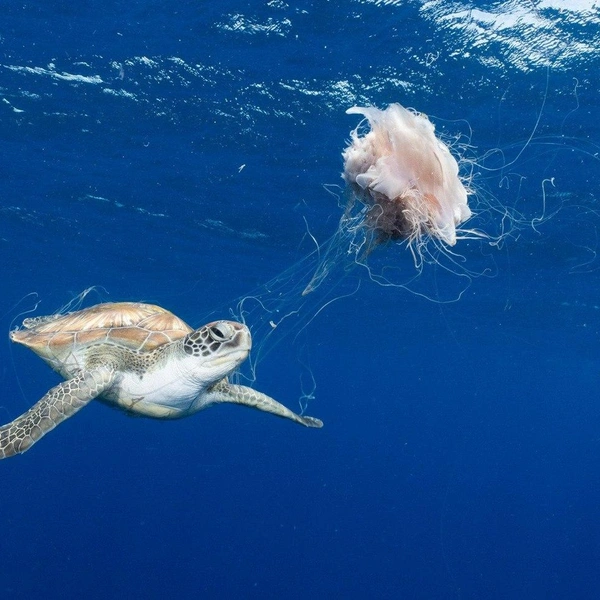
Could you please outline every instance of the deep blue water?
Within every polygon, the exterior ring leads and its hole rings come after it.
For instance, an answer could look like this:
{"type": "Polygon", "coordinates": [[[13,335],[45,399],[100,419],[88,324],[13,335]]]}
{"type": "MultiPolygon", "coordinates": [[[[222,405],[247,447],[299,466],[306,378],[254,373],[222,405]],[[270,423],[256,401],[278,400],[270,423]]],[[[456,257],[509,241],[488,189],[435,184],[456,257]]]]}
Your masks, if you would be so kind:
{"type": "MultiPolygon", "coordinates": [[[[600,587],[600,473],[598,188],[600,140],[600,11],[594,0],[533,2],[309,1],[137,2],[5,2],[0,27],[0,259],[2,279],[1,327],[6,333],[28,313],[50,314],[93,285],[84,303],[139,299],[163,305],[196,326],[211,316],[229,317],[238,299],[256,292],[270,313],[247,301],[248,323],[256,333],[256,386],[297,411],[300,396],[316,387],[306,413],[324,419],[324,429],[311,430],[244,408],[220,406],[175,423],[130,418],[94,402],[24,454],[0,463],[0,593],[7,598],[201,597],[206,598],[597,598],[600,587]],[[408,287],[378,286],[360,266],[343,278],[339,269],[303,302],[299,295],[310,272],[299,262],[314,249],[307,230],[322,244],[335,232],[342,211],[331,189],[341,197],[341,152],[358,120],[344,113],[349,106],[398,102],[426,113],[462,156],[462,175],[473,174],[475,225],[493,236],[513,224],[499,248],[481,240],[459,240],[456,269],[427,264],[419,276],[404,245],[378,248],[369,259],[373,269],[408,287]],[[268,323],[298,310],[267,336],[268,323]]],[[[2,423],[24,411],[60,380],[35,355],[2,343],[2,423]]]]}

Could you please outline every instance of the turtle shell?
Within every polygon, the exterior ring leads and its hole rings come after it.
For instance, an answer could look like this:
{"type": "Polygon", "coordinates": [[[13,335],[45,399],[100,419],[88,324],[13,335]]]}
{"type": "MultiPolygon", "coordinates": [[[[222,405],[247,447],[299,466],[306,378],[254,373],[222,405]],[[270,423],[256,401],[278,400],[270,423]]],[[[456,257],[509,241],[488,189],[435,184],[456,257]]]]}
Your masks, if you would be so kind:
{"type": "Polygon", "coordinates": [[[10,332],[10,339],[31,349],[54,368],[60,363],[65,363],[74,355],[92,345],[106,343],[123,347],[139,352],[151,351],[159,346],[178,340],[193,331],[191,327],[170,312],[156,305],[141,303],[121,302],[117,303],[105,303],[71,313],[24,319],[23,327],[10,332]]]}

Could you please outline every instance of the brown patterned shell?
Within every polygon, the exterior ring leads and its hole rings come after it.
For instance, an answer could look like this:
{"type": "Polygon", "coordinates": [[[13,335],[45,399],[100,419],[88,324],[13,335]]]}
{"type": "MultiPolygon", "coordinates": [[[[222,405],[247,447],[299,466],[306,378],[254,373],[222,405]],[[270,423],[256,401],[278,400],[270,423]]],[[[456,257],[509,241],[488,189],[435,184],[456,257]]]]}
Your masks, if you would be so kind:
{"type": "Polygon", "coordinates": [[[91,345],[106,342],[142,352],[150,351],[161,345],[176,341],[192,331],[191,327],[170,312],[158,306],[142,303],[121,302],[101,304],[71,313],[24,319],[23,328],[10,331],[12,341],[25,345],[45,360],[53,363],[57,361],[66,361],[70,355],[76,354],[91,345]]]}

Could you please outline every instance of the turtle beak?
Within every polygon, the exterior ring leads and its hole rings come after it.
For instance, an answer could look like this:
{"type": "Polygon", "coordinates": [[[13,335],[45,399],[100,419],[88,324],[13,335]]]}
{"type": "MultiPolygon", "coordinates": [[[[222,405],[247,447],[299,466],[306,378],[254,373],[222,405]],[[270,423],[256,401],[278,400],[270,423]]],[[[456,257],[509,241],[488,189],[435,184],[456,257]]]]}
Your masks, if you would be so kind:
{"type": "Polygon", "coordinates": [[[234,340],[239,345],[239,349],[244,350],[248,353],[250,352],[252,345],[252,340],[250,332],[247,326],[240,324],[240,328],[234,340]]]}

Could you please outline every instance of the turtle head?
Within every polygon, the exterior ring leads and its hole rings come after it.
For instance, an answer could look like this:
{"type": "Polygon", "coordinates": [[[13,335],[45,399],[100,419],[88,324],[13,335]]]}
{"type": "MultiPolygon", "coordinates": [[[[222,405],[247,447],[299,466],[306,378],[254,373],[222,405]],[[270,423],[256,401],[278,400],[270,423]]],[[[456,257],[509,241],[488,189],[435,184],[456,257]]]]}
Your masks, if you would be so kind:
{"type": "Polygon", "coordinates": [[[183,348],[188,364],[190,360],[194,378],[200,379],[207,386],[225,377],[241,364],[247,358],[252,345],[250,332],[246,325],[237,322],[221,320],[209,323],[187,335],[183,340],[183,348]]]}

